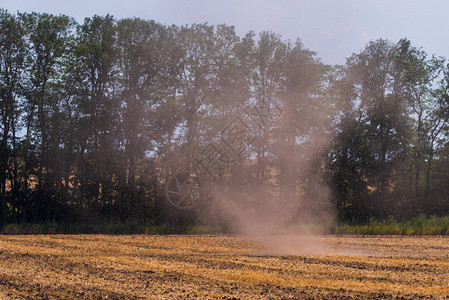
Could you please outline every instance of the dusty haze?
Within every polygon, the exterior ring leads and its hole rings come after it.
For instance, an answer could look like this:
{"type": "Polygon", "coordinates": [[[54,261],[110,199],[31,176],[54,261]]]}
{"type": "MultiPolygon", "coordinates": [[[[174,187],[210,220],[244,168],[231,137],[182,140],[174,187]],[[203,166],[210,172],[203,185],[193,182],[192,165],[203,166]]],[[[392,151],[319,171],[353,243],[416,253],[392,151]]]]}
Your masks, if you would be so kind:
{"type": "MultiPolygon", "coordinates": [[[[273,152],[280,155],[272,160],[275,162],[265,168],[265,183],[257,177],[257,159],[242,161],[231,167],[232,180],[225,183],[226,177],[222,181],[209,186],[212,204],[209,208],[209,214],[218,217],[230,231],[249,238],[263,245],[265,254],[276,255],[290,255],[335,253],[335,249],[321,241],[320,236],[326,232],[326,228],[334,217],[330,196],[331,192],[323,177],[321,166],[322,153],[330,143],[330,135],[324,131],[330,119],[319,112],[310,110],[302,113],[308,113],[307,122],[302,129],[304,133],[303,140],[292,145],[286,145],[281,141],[273,145],[273,152]],[[287,166],[284,171],[289,177],[281,183],[280,174],[282,165],[287,166]]],[[[278,136],[283,136],[288,129],[288,117],[292,115],[284,106],[281,117],[274,120],[268,125],[274,127],[264,129],[266,134],[272,129],[278,136]]],[[[264,139],[263,133],[253,141],[253,145],[247,145],[249,150],[253,150],[258,141],[264,139]]]]}

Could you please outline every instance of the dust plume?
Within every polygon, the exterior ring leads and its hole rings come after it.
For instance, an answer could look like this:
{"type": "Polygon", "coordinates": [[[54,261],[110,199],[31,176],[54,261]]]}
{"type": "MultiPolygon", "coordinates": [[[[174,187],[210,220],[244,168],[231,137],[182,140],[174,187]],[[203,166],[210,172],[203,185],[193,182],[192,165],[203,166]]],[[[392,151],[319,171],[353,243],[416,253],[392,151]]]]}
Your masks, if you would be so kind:
{"type": "MultiPolygon", "coordinates": [[[[327,227],[333,219],[333,211],[330,199],[331,194],[324,177],[324,158],[322,154],[330,142],[330,136],[325,130],[328,119],[320,112],[307,111],[308,119],[301,142],[295,135],[295,142],[290,143],[287,138],[292,113],[284,109],[282,117],[273,131],[277,134],[278,139],[273,141],[270,148],[271,154],[271,159],[261,159],[260,152],[257,158],[239,162],[230,172],[232,175],[228,181],[224,180],[221,185],[214,185],[210,192],[212,200],[210,211],[211,215],[218,215],[221,220],[230,231],[249,238],[261,244],[265,250],[265,254],[274,255],[288,255],[321,254],[336,252],[320,240],[320,235],[325,233],[327,227]]],[[[257,152],[257,138],[254,147],[249,146],[250,150],[257,152]]],[[[262,135],[259,139],[264,140],[262,135]]]]}

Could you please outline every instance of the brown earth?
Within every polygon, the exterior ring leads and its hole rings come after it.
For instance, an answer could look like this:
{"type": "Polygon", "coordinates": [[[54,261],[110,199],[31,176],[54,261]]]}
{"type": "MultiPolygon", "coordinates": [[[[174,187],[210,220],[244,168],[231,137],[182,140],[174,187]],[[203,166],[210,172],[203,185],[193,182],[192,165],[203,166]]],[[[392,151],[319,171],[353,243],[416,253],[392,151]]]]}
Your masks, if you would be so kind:
{"type": "Polygon", "coordinates": [[[449,298],[449,237],[395,237],[327,236],[319,240],[299,239],[290,245],[286,253],[297,247],[304,252],[300,255],[272,255],[272,248],[282,240],[271,243],[265,239],[267,247],[240,237],[223,235],[176,236],[120,235],[2,235],[0,239],[0,299],[144,299],[148,298],[171,299],[199,298],[204,299],[278,299],[331,298],[449,298]],[[316,253],[317,245],[322,250],[316,253]],[[313,244],[312,248],[302,247],[313,244]]]}

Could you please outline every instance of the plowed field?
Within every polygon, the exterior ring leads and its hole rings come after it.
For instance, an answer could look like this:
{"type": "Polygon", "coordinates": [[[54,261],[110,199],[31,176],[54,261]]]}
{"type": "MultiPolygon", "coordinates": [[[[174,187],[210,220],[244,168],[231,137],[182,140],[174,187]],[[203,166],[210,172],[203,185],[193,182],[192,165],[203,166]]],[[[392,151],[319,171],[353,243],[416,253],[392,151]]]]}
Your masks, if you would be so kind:
{"type": "Polygon", "coordinates": [[[282,250],[282,243],[292,242],[279,240],[270,244],[269,239],[265,245],[241,237],[222,235],[174,236],[121,235],[2,235],[0,239],[0,299],[7,299],[179,299],[192,298],[211,299],[330,298],[449,298],[449,237],[396,237],[326,236],[320,240],[300,239],[289,245],[289,250],[282,250]],[[302,250],[294,255],[282,254],[296,247],[302,250]],[[280,252],[273,251],[276,245],[280,245],[280,252]]]}

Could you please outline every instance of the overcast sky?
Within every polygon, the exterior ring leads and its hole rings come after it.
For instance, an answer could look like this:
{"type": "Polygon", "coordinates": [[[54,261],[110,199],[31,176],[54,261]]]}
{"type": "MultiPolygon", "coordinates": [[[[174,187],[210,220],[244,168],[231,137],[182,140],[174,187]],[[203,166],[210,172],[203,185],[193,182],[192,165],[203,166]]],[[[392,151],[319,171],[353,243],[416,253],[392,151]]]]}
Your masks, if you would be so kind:
{"type": "Polygon", "coordinates": [[[257,32],[268,30],[281,34],[284,39],[295,40],[299,37],[307,48],[316,51],[325,63],[334,64],[343,64],[346,57],[362,49],[370,39],[385,38],[396,41],[403,37],[409,38],[414,46],[422,47],[426,52],[449,58],[449,1],[445,0],[276,0],[154,0],[69,0],[0,0],[0,6],[13,13],[17,11],[26,12],[35,11],[70,15],[80,22],[86,17],[110,13],[117,18],[136,17],[155,20],[162,23],[182,25],[196,23],[222,24],[235,25],[238,34],[242,35],[251,30],[257,32]]]}

